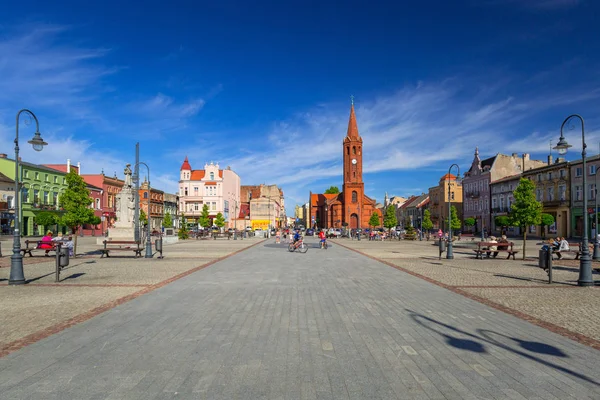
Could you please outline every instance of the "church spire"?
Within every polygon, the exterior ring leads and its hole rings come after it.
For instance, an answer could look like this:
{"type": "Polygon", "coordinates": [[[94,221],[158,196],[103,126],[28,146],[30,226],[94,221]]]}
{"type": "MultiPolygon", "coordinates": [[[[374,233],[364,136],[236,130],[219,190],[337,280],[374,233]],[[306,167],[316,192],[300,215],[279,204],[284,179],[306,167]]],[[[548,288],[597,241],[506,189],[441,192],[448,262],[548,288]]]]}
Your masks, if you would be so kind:
{"type": "Polygon", "coordinates": [[[354,98],[355,97],[351,96],[351,108],[349,121],[347,133],[347,137],[352,138],[360,138],[359,134],[356,119],[354,108],[354,98]]]}

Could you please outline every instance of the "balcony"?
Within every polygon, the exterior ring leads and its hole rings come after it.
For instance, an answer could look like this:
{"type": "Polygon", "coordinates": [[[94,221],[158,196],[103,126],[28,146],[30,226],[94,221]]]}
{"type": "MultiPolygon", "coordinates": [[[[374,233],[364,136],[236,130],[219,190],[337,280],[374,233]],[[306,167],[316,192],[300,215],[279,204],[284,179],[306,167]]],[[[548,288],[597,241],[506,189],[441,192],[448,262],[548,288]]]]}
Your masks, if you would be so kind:
{"type": "Polygon", "coordinates": [[[478,191],[470,191],[468,192],[464,192],[464,197],[469,198],[475,199],[480,197],[480,192],[478,191]]]}
{"type": "Polygon", "coordinates": [[[542,202],[544,207],[556,207],[563,206],[567,204],[567,201],[565,200],[553,200],[551,201],[544,201],[542,202]]]}

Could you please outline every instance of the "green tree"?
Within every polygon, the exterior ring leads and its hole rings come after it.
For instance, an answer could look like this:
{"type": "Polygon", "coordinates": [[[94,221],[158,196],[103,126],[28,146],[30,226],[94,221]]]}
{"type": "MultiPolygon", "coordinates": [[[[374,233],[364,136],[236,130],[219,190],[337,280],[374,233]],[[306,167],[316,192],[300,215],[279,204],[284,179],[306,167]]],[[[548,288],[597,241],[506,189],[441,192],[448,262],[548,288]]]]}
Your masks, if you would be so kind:
{"type": "Polygon", "coordinates": [[[57,215],[55,213],[51,212],[44,211],[36,215],[35,219],[37,224],[40,225],[44,226],[44,230],[47,230],[50,226],[58,224],[59,219],[57,215]]]}
{"type": "Polygon", "coordinates": [[[70,228],[74,236],[74,254],[77,255],[77,230],[84,224],[89,223],[95,215],[93,209],[89,207],[93,201],[87,188],[86,184],[81,176],[74,172],[70,172],[65,176],[67,187],[61,197],[61,205],[65,211],[61,219],[62,224],[70,228]]]}
{"type": "Polygon", "coordinates": [[[369,220],[369,226],[374,227],[376,227],[380,225],[380,219],[378,213],[374,212],[373,212],[369,220]]]}
{"type": "MultiPolygon", "coordinates": [[[[456,207],[452,205],[450,210],[451,214],[450,216],[451,222],[451,227],[453,231],[457,231],[461,229],[462,224],[458,217],[456,207]]],[[[446,226],[448,226],[448,221],[446,218],[446,226]]]]}
{"type": "Polygon", "coordinates": [[[95,237],[95,230],[100,223],[102,222],[101,218],[95,215],[90,219],[89,223],[93,226],[92,227],[93,234],[95,237]]]}
{"type": "Polygon", "coordinates": [[[430,210],[425,210],[423,214],[422,228],[425,233],[426,231],[426,236],[428,241],[429,239],[430,231],[433,227],[433,223],[431,220],[430,210]]]}
{"type": "Polygon", "coordinates": [[[469,217],[464,219],[463,224],[468,227],[470,227],[474,226],[476,222],[475,218],[471,217],[469,217]]]}
{"type": "Polygon", "coordinates": [[[513,226],[517,226],[522,227],[523,233],[523,260],[526,256],[526,247],[527,227],[533,225],[538,225],[541,223],[542,205],[539,201],[537,201],[534,193],[535,185],[529,179],[521,178],[519,184],[513,193],[514,198],[515,200],[511,207],[511,214],[510,218],[513,226]]]}
{"type": "Polygon", "coordinates": [[[144,225],[147,224],[147,216],[145,212],[141,207],[139,210],[139,221],[143,223],[144,225]]]}
{"type": "Polygon", "coordinates": [[[209,227],[210,223],[209,213],[209,209],[207,204],[204,204],[202,210],[201,214],[199,218],[200,225],[204,228],[205,228],[209,227]]]}
{"type": "Polygon", "coordinates": [[[173,224],[173,220],[171,215],[170,213],[166,213],[164,217],[163,223],[164,227],[169,228],[171,228],[173,224]]]}
{"type": "Polygon", "coordinates": [[[219,212],[216,216],[215,221],[214,219],[214,224],[220,228],[222,228],[225,224],[225,222],[223,214],[219,212]]]}
{"type": "Polygon", "coordinates": [[[188,230],[184,222],[184,224],[182,224],[178,231],[178,238],[182,240],[188,239],[189,237],[189,232],[188,230]]]}
{"type": "Polygon", "coordinates": [[[326,194],[336,194],[340,193],[340,191],[338,187],[336,186],[329,186],[331,187],[324,192],[326,194]]]}
{"type": "Polygon", "coordinates": [[[545,238],[546,231],[546,227],[554,224],[555,220],[553,215],[545,213],[541,213],[541,223],[540,221],[541,228],[542,238],[545,238]]]}
{"type": "Polygon", "coordinates": [[[386,209],[385,212],[383,224],[388,230],[388,232],[390,232],[392,228],[396,226],[397,224],[397,220],[395,212],[395,208],[393,205],[389,205],[386,209]]]}
{"type": "Polygon", "coordinates": [[[505,231],[506,227],[511,226],[511,221],[509,217],[507,216],[496,216],[494,220],[495,226],[501,228],[501,235],[505,233],[505,231]]]}

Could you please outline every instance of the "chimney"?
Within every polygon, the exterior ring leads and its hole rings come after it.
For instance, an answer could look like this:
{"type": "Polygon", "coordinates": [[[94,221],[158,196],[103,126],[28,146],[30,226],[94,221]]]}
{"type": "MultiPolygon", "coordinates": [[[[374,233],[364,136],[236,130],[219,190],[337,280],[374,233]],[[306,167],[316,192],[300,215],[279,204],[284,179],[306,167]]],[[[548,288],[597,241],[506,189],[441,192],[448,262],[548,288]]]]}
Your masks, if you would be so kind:
{"type": "Polygon", "coordinates": [[[518,157],[517,153],[512,153],[512,157],[514,158],[518,157]]]}
{"type": "Polygon", "coordinates": [[[67,159],[67,165],[66,172],[68,173],[70,172],[71,160],[69,159],[67,159]]]}
{"type": "Polygon", "coordinates": [[[78,162],[77,165],[78,175],[82,175],[80,173],[80,162],[78,162]]]}
{"type": "Polygon", "coordinates": [[[556,159],[556,163],[561,163],[565,161],[565,158],[563,157],[559,157],[556,159]]]}
{"type": "Polygon", "coordinates": [[[552,165],[552,156],[550,155],[548,155],[548,165],[552,165]]]}
{"type": "Polygon", "coordinates": [[[0,158],[7,158],[7,154],[3,153],[1,153],[0,156],[0,158]]]}

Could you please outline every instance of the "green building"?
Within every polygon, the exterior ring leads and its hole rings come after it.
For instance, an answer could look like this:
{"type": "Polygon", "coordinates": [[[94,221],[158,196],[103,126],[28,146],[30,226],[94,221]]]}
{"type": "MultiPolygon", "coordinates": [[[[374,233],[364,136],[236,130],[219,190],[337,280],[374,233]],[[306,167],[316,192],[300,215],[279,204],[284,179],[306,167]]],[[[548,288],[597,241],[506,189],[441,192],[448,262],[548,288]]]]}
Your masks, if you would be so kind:
{"type": "MultiPolygon", "coordinates": [[[[62,213],[59,203],[61,195],[67,187],[66,182],[66,173],[51,168],[22,161],[19,162],[20,169],[19,173],[21,185],[20,219],[22,236],[36,236],[43,235],[45,227],[36,225],[35,216],[41,212],[52,212],[60,216],[62,213]]],[[[2,154],[0,157],[0,172],[10,178],[14,179],[15,169],[15,161],[2,154]]],[[[65,233],[67,228],[60,226],[54,227],[46,227],[52,230],[57,229],[65,233]]]]}

